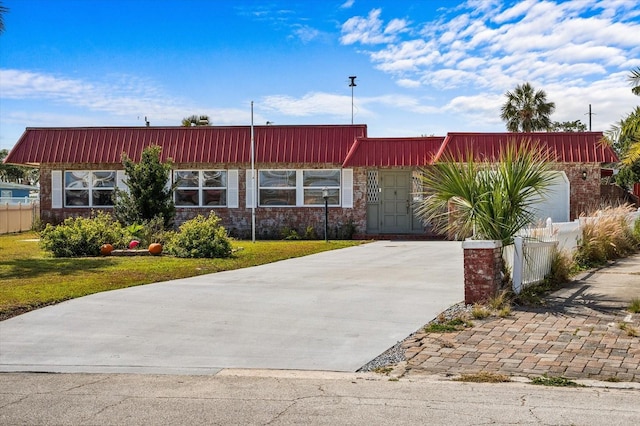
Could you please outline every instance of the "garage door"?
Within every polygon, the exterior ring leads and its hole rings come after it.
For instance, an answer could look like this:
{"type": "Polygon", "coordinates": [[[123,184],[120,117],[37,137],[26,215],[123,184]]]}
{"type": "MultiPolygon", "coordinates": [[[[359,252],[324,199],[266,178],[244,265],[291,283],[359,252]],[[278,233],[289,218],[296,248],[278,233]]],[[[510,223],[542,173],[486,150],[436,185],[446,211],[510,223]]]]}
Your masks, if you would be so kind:
{"type": "Polygon", "coordinates": [[[551,218],[553,222],[568,222],[570,215],[570,184],[565,172],[559,171],[553,171],[553,180],[551,185],[543,196],[535,204],[534,211],[537,221],[544,221],[548,218],[551,218]]]}

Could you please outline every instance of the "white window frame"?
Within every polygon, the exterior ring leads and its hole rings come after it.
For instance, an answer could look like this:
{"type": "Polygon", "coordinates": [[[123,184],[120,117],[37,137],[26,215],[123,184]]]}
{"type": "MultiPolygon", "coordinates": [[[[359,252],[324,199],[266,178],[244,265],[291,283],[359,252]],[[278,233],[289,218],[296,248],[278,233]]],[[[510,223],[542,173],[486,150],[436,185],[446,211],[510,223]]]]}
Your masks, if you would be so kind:
{"type": "Polygon", "coordinates": [[[113,208],[114,204],[104,205],[95,204],[94,201],[93,191],[97,190],[104,191],[109,190],[114,192],[117,185],[117,170],[66,170],[61,173],[62,182],[61,180],[62,188],[62,201],[65,208],[113,208]],[[79,188],[75,188],[71,186],[67,186],[67,180],[66,178],[68,173],[88,173],[89,178],[88,181],[88,186],[79,188]],[[76,190],[84,190],[88,191],[88,204],[76,205],[71,205],[67,203],[67,191],[73,191],[76,190]],[[98,186],[94,186],[94,173],[113,173],[113,186],[109,187],[98,186]]]}
{"type": "MultiPolygon", "coordinates": [[[[337,168],[333,169],[261,169],[256,172],[258,180],[257,184],[256,195],[259,207],[274,207],[281,208],[304,207],[324,207],[324,200],[320,203],[308,204],[305,203],[305,190],[322,190],[324,186],[304,186],[304,172],[331,171],[337,173],[340,183],[337,185],[326,186],[334,194],[332,198],[337,199],[338,202],[329,204],[330,207],[341,207],[344,203],[344,193],[347,189],[343,188],[345,170],[337,168]],[[286,187],[262,186],[262,172],[295,172],[295,186],[286,187]],[[294,197],[296,201],[295,204],[287,205],[282,205],[264,204],[261,195],[261,190],[278,190],[295,192],[294,197]]],[[[250,173],[247,173],[247,179],[250,179],[250,173]]]]}
{"type": "Polygon", "coordinates": [[[305,169],[301,170],[302,182],[302,202],[304,206],[315,207],[320,207],[325,205],[324,201],[322,198],[322,191],[326,188],[329,192],[331,199],[337,199],[338,203],[333,203],[329,202],[328,206],[333,207],[338,207],[341,205],[342,181],[342,174],[340,169],[305,169]],[[337,174],[338,180],[338,185],[304,186],[304,175],[308,172],[333,172],[337,174]],[[315,197],[320,201],[317,203],[305,203],[306,195],[308,190],[320,192],[320,197],[315,197]]]}
{"type": "Polygon", "coordinates": [[[298,192],[299,181],[298,176],[298,170],[292,169],[260,169],[257,172],[258,183],[257,181],[257,193],[258,205],[261,207],[268,207],[287,208],[296,207],[299,205],[298,192]],[[263,173],[267,173],[270,172],[294,172],[296,182],[295,186],[263,186],[263,173]],[[291,193],[292,192],[296,201],[293,205],[289,204],[285,205],[264,204],[261,195],[262,190],[270,190],[287,192],[291,193]]]}
{"type": "Polygon", "coordinates": [[[230,185],[231,171],[219,169],[177,169],[172,172],[173,182],[178,183],[177,174],[181,172],[198,172],[198,186],[176,186],[174,189],[174,203],[177,208],[227,208],[234,202],[230,201],[229,196],[232,195],[230,185]],[[203,204],[204,194],[205,190],[217,190],[224,191],[225,197],[225,204],[209,205],[203,204]],[[204,172],[219,172],[224,173],[224,178],[225,186],[214,187],[210,186],[204,186],[204,172]],[[178,204],[176,197],[179,190],[183,190],[198,191],[198,204],[194,205],[188,204],[178,204]]]}

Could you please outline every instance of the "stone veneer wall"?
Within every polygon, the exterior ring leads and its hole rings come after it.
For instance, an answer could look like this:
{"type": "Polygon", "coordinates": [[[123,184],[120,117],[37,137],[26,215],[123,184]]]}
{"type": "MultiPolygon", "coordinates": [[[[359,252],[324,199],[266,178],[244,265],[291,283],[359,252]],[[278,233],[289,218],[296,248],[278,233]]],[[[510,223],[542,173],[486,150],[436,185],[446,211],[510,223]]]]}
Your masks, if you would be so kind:
{"type": "MultiPolygon", "coordinates": [[[[200,214],[207,216],[211,210],[222,219],[222,223],[232,235],[246,238],[251,236],[251,209],[246,207],[246,169],[251,166],[247,164],[234,165],[193,163],[173,165],[175,169],[237,169],[239,173],[239,208],[217,207],[213,208],[203,207],[176,208],[176,226],[200,214]]],[[[256,207],[256,237],[278,236],[280,230],[286,227],[304,233],[307,227],[313,227],[319,237],[324,236],[324,207],[256,207]]],[[[86,208],[73,208],[51,209],[51,170],[114,170],[114,164],[93,164],[89,165],[67,164],[43,164],[40,170],[41,219],[46,223],[58,223],[69,217],[89,215],[92,209],[86,208]]],[[[356,233],[363,232],[366,228],[366,170],[362,168],[353,168],[353,208],[329,207],[329,234],[333,235],[351,223],[355,228],[356,233]]],[[[309,164],[261,164],[259,169],[310,169],[309,164]]],[[[340,168],[340,165],[325,165],[325,168],[340,168]]]]}
{"type": "MultiPolygon", "coordinates": [[[[207,214],[210,209],[222,218],[224,226],[231,232],[245,237],[251,231],[251,210],[246,208],[245,186],[246,170],[251,165],[245,164],[235,165],[191,163],[174,165],[176,169],[239,169],[239,209],[219,208],[177,208],[176,222],[179,224],[199,214],[207,214]]],[[[600,165],[592,163],[556,163],[553,169],[565,171],[570,182],[570,220],[574,220],[582,214],[600,207],[600,165]],[[587,180],[582,179],[582,171],[587,171],[587,180]]],[[[274,232],[277,228],[288,227],[303,231],[309,226],[313,227],[319,235],[323,235],[324,209],[307,207],[294,208],[290,207],[257,207],[256,212],[256,231],[258,236],[274,232]]],[[[51,170],[114,170],[114,164],[42,164],[40,172],[41,219],[46,223],[58,223],[68,217],[86,215],[90,214],[91,208],[73,208],[51,209],[51,170]]],[[[365,167],[353,168],[353,208],[329,207],[330,232],[334,231],[336,226],[345,225],[351,221],[356,228],[357,233],[364,233],[366,229],[366,189],[367,175],[365,167]]],[[[260,165],[260,169],[309,169],[309,164],[270,164],[260,165]]],[[[340,168],[340,165],[326,165],[326,168],[340,168]]]]}
{"type": "Polygon", "coordinates": [[[467,240],[462,242],[464,257],[464,280],[465,304],[471,304],[484,302],[496,296],[500,288],[502,281],[502,254],[501,249],[502,245],[500,241],[467,240]]]}
{"type": "Polygon", "coordinates": [[[600,164],[590,163],[558,163],[553,166],[554,170],[564,171],[570,183],[570,220],[572,221],[582,215],[599,208],[601,204],[601,168],[600,164]],[[587,171],[587,178],[583,180],[582,175],[583,171],[587,171]]]}

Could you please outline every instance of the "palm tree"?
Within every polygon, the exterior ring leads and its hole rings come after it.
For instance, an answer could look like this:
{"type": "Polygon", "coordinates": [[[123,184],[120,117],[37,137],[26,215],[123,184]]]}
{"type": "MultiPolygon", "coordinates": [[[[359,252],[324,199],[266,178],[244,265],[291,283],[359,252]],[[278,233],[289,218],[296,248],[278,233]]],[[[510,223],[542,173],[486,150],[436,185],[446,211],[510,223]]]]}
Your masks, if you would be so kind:
{"type": "Polygon", "coordinates": [[[547,130],[552,126],[550,115],[555,111],[555,102],[547,102],[546,93],[542,90],[535,91],[531,84],[527,82],[521,85],[517,85],[513,91],[507,91],[505,95],[508,98],[501,108],[501,119],[506,122],[507,130],[511,132],[531,132],[547,130]]]}
{"type": "Polygon", "coordinates": [[[0,34],[2,34],[5,30],[4,18],[4,14],[8,12],[10,10],[1,3],[3,2],[0,2],[0,34]]]}
{"type": "MultiPolygon", "coordinates": [[[[636,106],[634,110],[624,118],[610,128],[606,133],[606,138],[622,157],[622,166],[619,173],[616,176],[616,182],[621,186],[625,188],[631,187],[633,183],[640,181],[640,107],[636,106]]],[[[631,71],[628,78],[632,85],[632,92],[640,97],[640,67],[631,71]]]]}
{"type": "Polygon", "coordinates": [[[628,77],[631,83],[632,87],[632,92],[636,95],[640,96],[640,67],[635,68],[637,69],[632,70],[630,76],[628,77]]]}
{"type": "Polygon", "coordinates": [[[210,120],[208,115],[191,115],[191,116],[183,118],[181,124],[183,127],[200,126],[208,126],[210,121],[210,120]]]}
{"type": "Polygon", "coordinates": [[[421,176],[423,187],[427,188],[423,200],[416,209],[417,215],[425,222],[432,224],[436,230],[458,238],[471,236],[475,239],[501,240],[504,246],[512,243],[514,235],[522,228],[532,223],[535,217],[533,206],[550,186],[553,179],[548,156],[535,144],[526,141],[518,145],[512,141],[501,151],[499,160],[496,164],[488,161],[477,162],[473,160],[473,153],[469,153],[467,162],[460,164],[450,157],[423,170],[421,176]]]}

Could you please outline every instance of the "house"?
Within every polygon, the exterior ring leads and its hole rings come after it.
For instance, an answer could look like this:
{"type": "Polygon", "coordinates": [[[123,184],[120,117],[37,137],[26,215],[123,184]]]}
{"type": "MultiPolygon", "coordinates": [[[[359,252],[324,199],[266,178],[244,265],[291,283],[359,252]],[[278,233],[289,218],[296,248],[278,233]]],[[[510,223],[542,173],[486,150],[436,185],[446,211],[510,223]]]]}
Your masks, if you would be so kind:
{"type": "Polygon", "coordinates": [[[603,134],[599,132],[573,132],[559,133],[543,132],[541,133],[449,133],[433,160],[438,161],[444,158],[453,158],[459,161],[466,161],[469,153],[473,153],[475,160],[494,160],[499,156],[500,150],[513,141],[520,143],[527,141],[538,143],[540,148],[548,152],[550,158],[556,159],[552,166],[556,173],[556,178],[548,193],[548,199],[543,202],[544,206],[540,207],[539,219],[550,217],[556,222],[564,222],[576,219],[581,215],[601,206],[601,172],[603,164],[614,163],[619,161],[612,148],[603,141],[603,134]]]}
{"type": "Polygon", "coordinates": [[[5,203],[30,203],[35,200],[29,195],[32,193],[37,193],[40,189],[34,186],[16,183],[0,181],[0,204],[5,203]]]}
{"type": "Polygon", "coordinates": [[[136,162],[144,148],[153,145],[161,146],[162,160],[171,159],[173,163],[172,181],[176,186],[174,197],[178,223],[213,209],[233,236],[247,237],[251,232],[252,208],[255,204],[256,234],[260,237],[276,236],[284,227],[303,231],[310,226],[320,234],[324,221],[323,188],[328,191],[329,221],[331,233],[344,235],[354,231],[365,236],[401,234],[422,236],[434,234],[413,213],[414,202],[419,200],[420,187],[419,170],[448,155],[461,161],[472,151],[477,158],[494,158],[507,141],[528,138],[537,141],[557,158],[558,186],[561,190],[557,200],[565,205],[557,215],[572,219],[599,201],[601,168],[603,163],[618,162],[611,148],[601,143],[601,132],[516,134],[510,133],[450,133],[445,137],[389,138],[369,138],[366,125],[300,125],[296,126],[255,126],[252,145],[252,129],[248,126],[54,128],[27,128],[6,159],[7,163],[40,167],[41,217],[44,222],[59,222],[70,216],[85,215],[94,209],[110,209],[114,188],[125,188],[121,157],[124,152],[136,162]],[[252,170],[252,146],[255,164],[252,170]]]}

